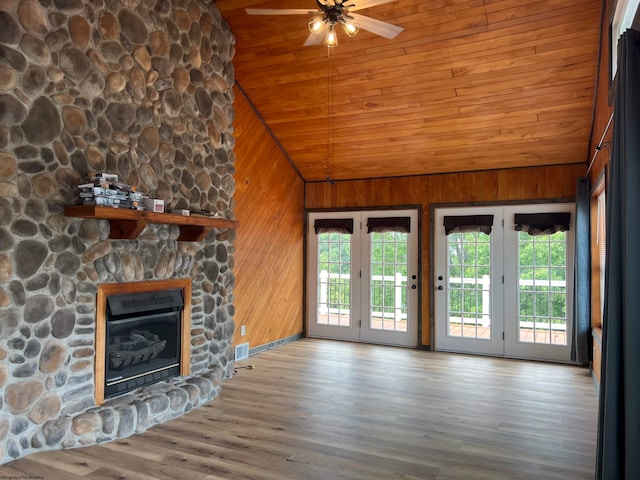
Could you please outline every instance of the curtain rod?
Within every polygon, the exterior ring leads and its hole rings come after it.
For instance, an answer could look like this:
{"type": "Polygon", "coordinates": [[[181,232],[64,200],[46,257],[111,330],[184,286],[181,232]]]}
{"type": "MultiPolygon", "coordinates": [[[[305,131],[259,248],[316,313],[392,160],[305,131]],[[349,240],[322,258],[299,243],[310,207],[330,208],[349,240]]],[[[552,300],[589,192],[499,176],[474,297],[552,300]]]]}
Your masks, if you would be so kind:
{"type": "Polygon", "coordinates": [[[614,114],[612,113],[607,124],[599,142],[595,147],[593,156],[586,172],[586,176],[588,176],[597,156],[597,155],[602,148],[604,139],[607,134],[613,120],[614,114]]]}

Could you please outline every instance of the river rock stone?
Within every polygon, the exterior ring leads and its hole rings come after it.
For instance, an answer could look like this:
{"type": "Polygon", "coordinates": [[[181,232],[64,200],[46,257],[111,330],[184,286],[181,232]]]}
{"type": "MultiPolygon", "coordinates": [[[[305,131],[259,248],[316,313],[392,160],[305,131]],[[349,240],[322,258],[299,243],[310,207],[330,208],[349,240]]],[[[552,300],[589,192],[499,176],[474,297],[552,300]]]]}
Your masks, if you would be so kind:
{"type": "Polygon", "coordinates": [[[82,51],[75,47],[65,47],[60,53],[60,68],[72,79],[76,81],[80,81],[88,74],[91,69],[91,62],[87,56],[82,51]]]}
{"type": "Polygon", "coordinates": [[[107,77],[106,86],[106,91],[112,94],[117,93],[123,91],[126,86],[127,82],[123,75],[118,72],[113,72],[107,77]]]}
{"type": "Polygon", "coordinates": [[[120,132],[126,132],[136,119],[134,106],[127,104],[111,103],[106,109],[106,116],[114,130],[120,132]]]}
{"type": "Polygon", "coordinates": [[[25,240],[20,242],[15,251],[16,267],[16,272],[19,277],[25,279],[36,273],[46,258],[48,250],[44,244],[34,240],[25,240]]]}
{"type": "Polygon", "coordinates": [[[13,69],[2,65],[0,65],[0,92],[10,92],[16,86],[17,82],[17,77],[13,69]]]}
{"type": "Polygon", "coordinates": [[[51,64],[51,51],[44,41],[28,34],[25,34],[20,43],[20,47],[30,60],[36,64],[45,66],[51,64]]]}
{"type": "Polygon", "coordinates": [[[62,108],[62,119],[67,131],[73,135],[80,135],[87,129],[87,120],[86,115],[83,109],[73,106],[68,105],[62,108]]]}
{"type": "Polygon", "coordinates": [[[46,295],[35,295],[27,298],[26,301],[24,313],[24,320],[28,323],[36,323],[50,316],[54,308],[54,303],[52,298],[46,295]]]}
{"type": "Polygon", "coordinates": [[[171,75],[174,81],[174,86],[179,94],[181,94],[185,92],[189,84],[190,78],[189,73],[187,69],[183,67],[180,67],[173,70],[172,75],[171,75]]]}
{"type": "Polygon", "coordinates": [[[30,111],[22,125],[27,140],[31,143],[38,145],[43,145],[49,143],[60,133],[61,129],[60,116],[54,104],[46,97],[39,97],[34,103],[30,111]]]}
{"type": "Polygon", "coordinates": [[[141,18],[137,15],[129,11],[124,10],[119,13],[118,18],[121,31],[132,43],[139,44],[144,44],[147,42],[148,34],[147,27],[141,18]]]}
{"type": "Polygon", "coordinates": [[[23,122],[27,115],[27,111],[23,104],[13,96],[5,94],[0,94],[0,122],[1,122],[7,125],[17,125],[23,122]]]}
{"type": "Polygon", "coordinates": [[[0,65],[5,65],[9,67],[18,72],[22,72],[26,69],[27,64],[25,56],[21,53],[15,50],[4,45],[0,45],[0,65]]]}
{"type": "Polygon", "coordinates": [[[187,12],[178,10],[174,12],[174,20],[177,27],[181,32],[188,32],[191,27],[192,22],[187,12]]]}
{"type": "Polygon", "coordinates": [[[144,73],[141,69],[136,67],[131,70],[130,77],[130,82],[133,94],[137,99],[141,99],[145,97],[146,91],[146,82],[144,73]]]}
{"type": "Polygon", "coordinates": [[[2,254],[0,257],[0,283],[4,283],[8,281],[12,277],[13,271],[13,267],[11,259],[6,255],[2,254]]]}
{"type": "Polygon", "coordinates": [[[78,416],[73,419],[71,429],[74,434],[81,436],[91,433],[95,432],[101,427],[101,423],[100,415],[95,412],[88,412],[78,416]]]}
{"type": "Polygon", "coordinates": [[[108,41],[117,39],[119,35],[120,31],[120,27],[117,19],[112,13],[107,11],[103,11],[100,15],[99,20],[99,29],[103,39],[108,41]]]}
{"type": "Polygon", "coordinates": [[[23,76],[21,83],[23,90],[29,95],[33,96],[41,92],[45,87],[47,79],[45,71],[42,67],[36,66],[29,66],[23,76]]]}
{"type": "Polygon", "coordinates": [[[86,157],[89,167],[94,171],[98,172],[105,171],[106,166],[104,157],[100,149],[93,145],[88,145],[86,152],[86,157]]]}
{"type": "Polygon", "coordinates": [[[139,141],[139,145],[145,153],[149,155],[154,155],[158,151],[159,147],[160,140],[159,131],[155,126],[149,126],[142,131],[140,135],[139,141]]]}
{"type": "Polygon", "coordinates": [[[42,351],[41,358],[40,356],[39,370],[44,373],[53,373],[59,370],[63,365],[67,355],[66,349],[61,344],[54,340],[50,340],[45,345],[42,351]]]}
{"type": "Polygon", "coordinates": [[[43,272],[28,280],[24,285],[27,291],[31,292],[40,290],[47,286],[49,279],[49,274],[43,272]]]}
{"type": "Polygon", "coordinates": [[[17,23],[8,11],[0,11],[0,43],[12,45],[13,44],[17,44],[20,39],[20,31],[19,27],[17,23]]]}
{"type": "Polygon", "coordinates": [[[46,444],[50,446],[53,446],[61,443],[63,439],[70,430],[72,421],[68,416],[62,416],[54,420],[48,421],[43,428],[43,432],[46,444]]]}
{"type": "Polygon", "coordinates": [[[38,382],[20,382],[18,383],[12,383],[6,387],[4,396],[5,402],[11,413],[15,415],[21,414],[28,410],[37,400],[43,390],[43,385],[38,382]]]}
{"type": "Polygon", "coordinates": [[[169,51],[170,45],[168,35],[165,31],[155,31],[150,34],[149,41],[149,45],[153,54],[164,57],[169,55],[169,51]]]}
{"type": "Polygon", "coordinates": [[[135,48],[133,54],[134,59],[140,66],[143,70],[148,72],[151,68],[151,57],[147,51],[144,47],[140,46],[135,48]]]}
{"type": "MultiPolygon", "coordinates": [[[[16,158],[9,153],[5,152],[0,152],[0,179],[8,179],[12,178],[15,174],[17,169],[17,165],[16,158]]],[[[10,219],[9,210],[10,208],[7,202],[6,206],[0,206],[0,213],[4,213],[3,217],[5,221],[10,219]]]]}
{"type": "Polygon", "coordinates": [[[83,256],[83,263],[92,263],[98,258],[106,256],[111,250],[111,242],[104,240],[98,242],[93,245],[87,250],[83,256]]]}
{"type": "Polygon", "coordinates": [[[60,398],[56,395],[52,393],[45,393],[29,412],[28,416],[30,420],[37,424],[42,424],[51,419],[55,418],[60,411],[61,403],[60,398]]]}
{"type": "Polygon", "coordinates": [[[23,219],[16,219],[11,226],[11,231],[16,235],[22,237],[31,237],[35,236],[38,230],[37,225],[33,222],[29,220],[23,219]]]}
{"type": "Polygon", "coordinates": [[[74,11],[81,10],[84,4],[83,0],[54,0],[53,4],[58,10],[67,11],[74,11]]]}
{"type": "Polygon", "coordinates": [[[31,184],[33,188],[33,193],[37,196],[41,198],[49,197],[57,192],[57,188],[58,184],[53,176],[47,173],[43,173],[33,177],[31,184]]]}
{"type": "Polygon", "coordinates": [[[180,115],[181,107],[181,101],[180,97],[175,90],[171,89],[166,90],[162,96],[162,100],[164,111],[169,117],[174,118],[180,115]]]}
{"type": "Polygon", "coordinates": [[[104,58],[107,62],[116,63],[123,54],[124,50],[121,44],[115,41],[110,42],[104,42],[101,46],[101,52],[104,58]]]}
{"type": "Polygon", "coordinates": [[[37,0],[22,0],[18,8],[18,14],[21,25],[31,34],[37,36],[42,36],[47,33],[47,21],[45,12],[37,0]]]}
{"type": "Polygon", "coordinates": [[[58,311],[53,315],[51,325],[51,332],[54,337],[60,339],[66,338],[72,333],[76,323],[76,315],[74,310],[70,309],[64,309],[58,311]]]}
{"type": "Polygon", "coordinates": [[[91,31],[91,28],[88,22],[82,17],[78,15],[74,15],[69,20],[69,30],[71,39],[76,46],[81,49],[86,48],[89,43],[91,31]]]}
{"type": "Polygon", "coordinates": [[[92,71],[81,83],[81,90],[88,96],[93,98],[101,96],[103,92],[105,85],[105,81],[103,76],[97,71],[92,71]]]}
{"type": "Polygon", "coordinates": [[[129,435],[134,432],[135,427],[136,411],[134,406],[130,405],[126,405],[118,408],[117,409],[119,420],[117,433],[118,437],[124,437],[129,435]]]}

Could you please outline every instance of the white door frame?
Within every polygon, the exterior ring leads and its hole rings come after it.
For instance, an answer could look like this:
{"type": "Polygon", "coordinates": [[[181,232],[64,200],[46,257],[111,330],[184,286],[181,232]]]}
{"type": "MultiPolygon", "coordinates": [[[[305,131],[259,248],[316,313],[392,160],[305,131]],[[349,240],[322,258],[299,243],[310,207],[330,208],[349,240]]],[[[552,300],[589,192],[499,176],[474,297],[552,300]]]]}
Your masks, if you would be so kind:
{"type": "Polygon", "coordinates": [[[539,204],[435,207],[433,211],[433,254],[434,316],[432,324],[435,350],[503,356],[515,358],[570,362],[570,354],[572,334],[573,282],[575,227],[575,203],[543,203],[539,204]],[[518,338],[519,308],[519,274],[518,233],[514,227],[514,213],[539,213],[541,212],[571,212],[570,228],[566,233],[566,345],[552,345],[523,342],[518,338]],[[491,234],[492,290],[491,305],[492,335],[496,342],[456,337],[447,337],[447,321],[448,297],[446,281],[447,245],[443,223],[444,215],[475,215],[494,214],[493,230],[491,234]],[[445,277],[439,281],[439,276],[445,277]]]}
{"type": "Polygon", "coordinates": [[[512,228],[505,228],[505,257],[518,259],[518,246],[517,237],[519,232],[513,229],[515,213],[564,212],[570,212],[570,226],[566,234],[566,345],[556,345],[536,343],[521,342],[518,337],[519,305],[520,298],[518,284],[518,268],[511,268],[505,269],[505,278],[504,282],[505,300],[511,299],[516,301],[505,301],[504,313],[506,319],[517,319],[513,321],[505,321],[505,356],[512,358],[535,359],[563,362],[569,362],[571,355],[571,343],[573,328],[573,290],[575,234],[575,203],[553,203],[555,204],[504,206],[504,223],[512,228]]]}
{"type": "Polygon", "coordinates": [[[358,210],[327,212],[307,212],[307,333],[308,337],[326,338],[397,346],[416,347],[419,343],[419,327],[420,273],[419,258],[420,220],[419,209],[386,209],[382,210],[358,210]],[[407,332],[402,332],[372,329],[369,324],[370,286],[370,243],[366,228],[367,218],[390,217],[407,217],[411,218],[411,232],[409,236],[408,259],[409,271],[406,290],[407,308],[407,332]],[[318,245],[314,228],[314,221],[318,218],[354,218],[354,233],[351,237],[351,312],[351,325],[343,327],[317,324],[316,319],[317,312],[316,299],[318,288],[317,267],[318,245]]]}
{"type": "Polygon", "coordinates": [[[474,215],[483,215],[494,214],[494,221],[490,236],[491,248],[491,272],[490,276],[493,283],[500,281],[503,273],[502,256],[494,253],[502,251],[502,218],[496,214],[496,207],[481,207],[458,207],[436,208],[434,213],[434,299],[435,305],[434,312],[435,350],[502,356],[504,351],[503,340],[502,289],[491,289],[490,304],[490,311],[491,321],[490,325],[491,339],[479,339],[467,337],[456,337],[448,335],[448,245],[443,223],[445,216],[474,215]]]}

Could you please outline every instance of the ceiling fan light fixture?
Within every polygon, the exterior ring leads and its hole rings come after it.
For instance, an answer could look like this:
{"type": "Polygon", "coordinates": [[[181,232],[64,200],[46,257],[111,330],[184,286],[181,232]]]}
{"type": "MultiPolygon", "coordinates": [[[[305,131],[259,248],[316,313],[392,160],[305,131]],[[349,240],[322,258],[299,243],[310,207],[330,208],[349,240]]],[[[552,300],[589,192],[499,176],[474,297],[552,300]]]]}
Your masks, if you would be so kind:
{"type": "Polygon", "coordinates": [[[330,24],[325,37],[323,44],[326,46],[330,48],[334,47],[338,45],[338,41],[337,36],[335,29],[335,25],[334,24],[330,24]]]}
{"type": "Polygon", "coordinates": [[[354,37],[359,31],[359,26],[355,21],[342,19],[341,22],[343,28],[348,37],[354,37]]]}
{"type": "Polygon", "coordinates": [[[311,20],[308,24],[309,31],[317,35],[321,33],[325,26],[326,25],[323,19],[319,17],[316,17],[311,20]]]}

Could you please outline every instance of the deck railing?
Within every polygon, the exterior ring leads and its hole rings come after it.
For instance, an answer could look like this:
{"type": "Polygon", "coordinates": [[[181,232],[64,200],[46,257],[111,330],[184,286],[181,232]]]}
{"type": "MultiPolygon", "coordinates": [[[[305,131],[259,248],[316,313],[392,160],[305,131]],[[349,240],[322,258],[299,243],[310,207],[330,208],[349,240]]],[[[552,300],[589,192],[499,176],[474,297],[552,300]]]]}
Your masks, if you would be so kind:
{"type": "MultiPolygon", "coordinates": [[[[371,316],[377,318],[392,318],[396,320],[407,320],[406,305],[403,305],[403,292],[406,287],[407,277],[397,272],[395,275],[372,275],[371,279],[374,285],[384,284],[386,286],[393,288],[393,303],[389,304],[371,306],[371,316]]],[[[341,283],[349,285],[351,276],[347,274],[330,273],[325,270],[321,270],[319,276],[319,281],[318,285],[319,291],[318,314],[331,314],[348,315],[350,311],[349,297],[343,301],[335,302],[330,297],[330,288],[334,285],[331,280],[337,280],[341,283]]]]}
{"type": "MultiPolygon", "coordinates": [[[[351,274],[344,274],[330,273],[325,270],[320,270],[318,286],[319,290],[318,314],[326,314],[350,315],[350,294],[342,301],[336,301],[330,298],[330,289],[335,286],[335,280],[344,285],[349,289],[351,274]]],[[[407,314],[402,302],[402,295],[407,283],[407,277],[397,273],[393,276],[375,275],[371,277],[373,282],[388,283],[394,287],[393,305],[373,305],[371,314],[375,317],[382,318],[394,318],[398,320],[406,320],[407,314]],[[393,312],[389,311],[393,307],[393,312]]],[[[491,324],[490,299],[490,287],[491,283],[489,274],[477,278],[457,277],[449,277],[449,284],[476,285],[482,291],[480,318],[474,317],[460,317],[450,316],[449,321],[455,323],[472,324],[479,323],[485,327],[491,324]]],[[[518,287],[536,287],[541,286],[566,288],[566,280],[557,280],[521,279],[518,287]]],[[[566,330],[566,324],[552,324],[551,329],[556,330],[566,330]]],[[[533,327],[533,322],[520,322],[521,326],[525,328],[528,323],[533,327]]]]}

